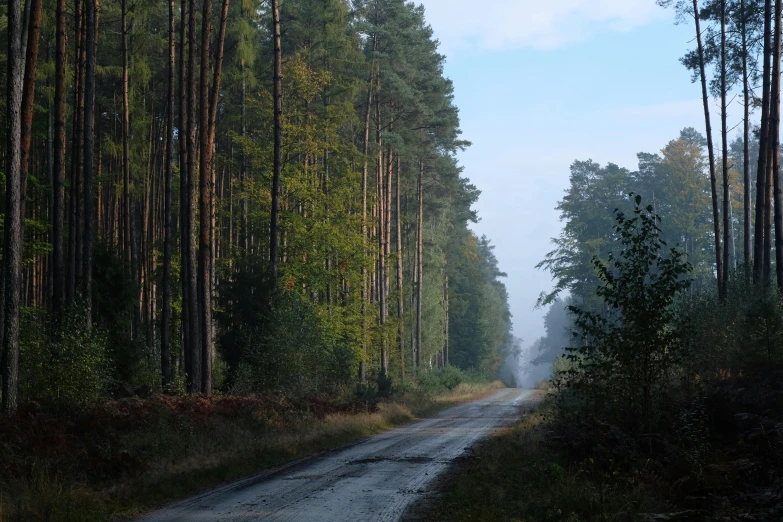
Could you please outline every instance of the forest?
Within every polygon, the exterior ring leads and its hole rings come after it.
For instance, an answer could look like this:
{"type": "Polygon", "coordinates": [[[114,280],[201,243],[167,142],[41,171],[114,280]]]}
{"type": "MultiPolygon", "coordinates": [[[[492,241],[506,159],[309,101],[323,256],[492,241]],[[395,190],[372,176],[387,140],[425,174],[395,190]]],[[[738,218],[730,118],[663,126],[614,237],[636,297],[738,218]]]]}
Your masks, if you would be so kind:
{"type": "Polygon", "coordinates": [[[527,350],[528,375],[550,391],[540,410],[495,440],[488,441],[476,459],[463,466],[448,488],[446,512],[460,512],[466,520],[643,520],[647,521],[780,520],[783,515],[783,410],[780,403],[783,362],[783,194],[780,167],[782,2],[778,0],[658,0],[657,5],[674,11],[676,23],[690,27],[691,49],[679,60],[692,76],[693,90],[701,95],[703,120],[683,129],[657,152],[640,152],[632,168],[582,158],[571,163],[569,183],[556,206],[563,228],[537,266],[553,277],[554,287],[540,294],[538,306],[549,306],[545,318],[546,334],[527,350]]]}
{"type": "Polygon", "coordinates": [[[0,32],[9,44],[0,49],[2,131],[0,226],[3,241],[0,292],[0,441],[0,520],[103,520],[123,516],[388,429],[458,401],[480,397],[497,388],[498,369],[511,348],[511,317],[505,283],[489,239],[472,232],[480,192],[463,172],[456,155],[471,145],[462,138],[453,85],[444,72],[444,58],[422,7],[400,0],[11,0],[0,7],[0,32]]]}
{"type": "Polygon", "coordinates": [[[83,403],[130,389],[209,396],[214,393],[317,393],[361,387],[383,393],[417,374],[449,365],[493,377],[511,336],[506,292],[490,241],[471,232],[479,190],[463,175],[455,154],[470,145],[462,138],[451,83],[443,74],[444,58],[420,7],[397,0],[344,2],[340,0],[224,1],[31,0],[8,2],[1,29],[8,37],[2,84],[6,84],[3,223],[2,406],[9,413],[25,401],[83,403]]]}

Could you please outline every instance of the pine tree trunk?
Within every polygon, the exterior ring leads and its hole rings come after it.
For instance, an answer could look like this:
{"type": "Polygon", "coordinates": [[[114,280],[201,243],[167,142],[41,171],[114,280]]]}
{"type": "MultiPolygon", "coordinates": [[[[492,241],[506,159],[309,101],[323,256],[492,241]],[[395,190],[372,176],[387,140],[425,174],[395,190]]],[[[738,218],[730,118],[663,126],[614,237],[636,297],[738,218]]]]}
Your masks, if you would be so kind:
{"type": "Polygon", "coordinates": [[[781,77],[781,20],[783,5],[783,0],[776,0],[775,7],[775,28],[773,50],[773,65],[771,95],[771,125],[770,129],[773,165],[772,172],[774,188],[775,251],[776,255],[776,276],[778,288],[783,291],[783,193],[781,193],[780,166],[780,143],[781,77]]]}
{"type": "MultiPolygon", "coordinates": [[[[773,185],[774,149],[773,145],[774,139],[772,135],[772,107],[770,106],[769,125],[769,142],[767,146],[767,167],[765,189],[765,197],[764,242],[764,262],[763,269],[765,284],[771,285],[771,254],[773,241],[772,236],[773,206],[773,185]]],[[[770,104],[772,104],[772,94],[770,91],[770,104]]]]}
{"type": "Polygon", "coordinates": [[[772,5],[771,0],[765,0],[764,21],[764,59],[762,77],[762,91],[761,124],[759,139],[759,151],[757,177],[756,214],[754,248],[754,282],[767,284],[764,280],[765,230],[767,201],[766,196],[767,192],[766,188],[768,167],[769,113],[771,54],[772,45],[771,40],[771,31],[772,5]]]}
{"type": "Polygon", "coordinates": [[[181,263],[180,277],[182,296],[182,310],[181,317],[182,341],[184,357],[184,366],[186,374],[190,375],[191,370],[190,355],[190,337],[191,325],[190,321],[189,268],[188,256],[189,248],[188,237],[190,236],[189,222],[188,153],[188,143],[189,129],[188,110],[189,104],[187,83],[189,76],[187,56],[188,56],[188,29],[189,12],[188,0],[181,0],[180,42],[179,117],[178,139],[179,151],[180,183],[180,249],[181,263]]]}
{"type": "Polygon", "coordinates": [[[21,112],[24,66],[24,58],[21,53],[22,47],[21,38],[22,34],[21,7],[20,0],[9,0],[7,13],[8,21],[8,72],[9,86],[7,103],[7,118],[8,140],[6,182],[6,202],[3,262],[5,287],[2,351],[2,410],[7,413],[15,411],[18,401],[19,375],[19,363],[20,307],[23,245],[21,205],[22,201],[21,158],[21,137],[22,117],[21,112]]]}
{"type": "MultiPolygon", "coordinates": [[[[240,209],[240,223],[239,246],[242,251],[246,252],[248,248],[248,227],[247,198],[245,194],[246,162],[246,157],[244,145],[240,155],[240,172],[239,176],[240,198],[239,205],[240,209]]],[[[241,84],[241,105],[240,109],[241,131],[241,137],[246,137],[246,111],[247,93],[246,68],[244,59],[240,62],[241,84]]]]}
{"type": "Polygon", "coordinates": [[[709,100],[705,68],[704,51],[702,43],[698,4],[697,0],[693,0],[693,5],[699,63],[700,76],[702,87],[702,93],[709,161],[712,202],[716,263],[717,281],[719,293],[722,295],[723,289],[723,261],[721,251],[721,245],[720,222],[717,191],[717,186],[715,167],[715,160],[709,109],[709,100]]]}
{"type": "Polygon", "coordinates": [[[167,98],[167,114],[164,195],[164,212],[163,219],[164,235],[163,258],[162,293],[161,339],[161,361],[162,383],[164,390],[171,382],[171,254],[173,233],[172,229],[173,177],[172,166],[173,156],[174,108],[175,34],[174,7],[174,0],[169,0],[169,70],[167,98]]]}
{"type": "Polygon", "coordinates": [[[199,139],[200,145],[199,160],[200,222],[198,260],[198,296],[200,316],[201,364],[202,377],[201,392],[209,397],[211,391],[211,299],[210,268],[212,244],[210,230],[211,201],[212,195],[210,150],[209,145],[209,69],[210,57],[212,4],[211,0],[204,0],[202,6],[201,52],[199,122],[200,126],[199,139]]]}
{"type": "Polygon", "coordinates": [[[26,198],[28,174],[30,170],[29,162],[32,137],[32,129],[35,95],[36,76],[39,51],[39,39],[42,10],[42,0],[31,0],[27,3],[28,27],[25,32],[27,37],[23,43],[25,51],[24,78],[21,110],[22,114],[21,149],[21,183],[22,199],[21,203],[22,227],[22,235],[24,238],[24,216],[26,216],[26,198]]]}
{"type": "Polygon", "coordinates": [[[75,0],[75,28],[76,37],[74,75],[73,129],[72,138],[71,171],[69,197],[68,271],[66,289],[66,298],[68,305],[72,305],[76,296],[78,264],[79,258],[78,252],[80,248],[79,239],[80,235],[78,218],[79,194],[79,183],[82,149],[80,140],[83,135],[81,124],[83,113],[82,96],[83,88],[83,63],[81,58],[83,54],[82,0],[75,0]]]}
{"type": "Polygon", "coordinates": [[[727,92],[726,71],[727,73],[726,54],[726,0],[721,0],[721,7],[721,124],[723,183],[723,214],[724,240],[722,282],[722,294],[725,299],[727,293],[730,270],[730,250],[732,231],[730,220],[730,190],[728,172],[728,151],[727,106],[726,102],[727,92]]]}
{"type": "MultiPolygon", "coordinates": [[[[367,195],[368,173],[370,117],[372,102],[372,85],[373,79],[371,74],[368,84],[367,106],[365,113],[365,119],[363,152],[364,158],[362,172],[362,233],[363,257],[367,252],[368,227],[367,222],[367,195]]],[[[367,342],[368,324],[367,320],[368,282],[367,268],[363,262],[361,270],[362,276],[362,289],[361,293],[362,305],[362,358],[360,362],[359,379],[362,384],[366,381],[366,364],[368,347],[367,342]]]]}
{"type": "Polygon", "coordinates": [[[42,0],[31,0],[26,4],[24,33],[22,39],[23,48],[22,54],[25,58],[23,87],[21,111],[21,141],[20,162],[21,196],[20,208],[21,222],[21,236],[24,241],[25,233],[25,223],[27,200],[27,181],[30,168],[29,163],[32,132],[36,75],[38,60],[40,27],[42,11],[42,0]]]}
{"type": "Polygon", "coordinates": [[[376,171],[378,206],[378,274],[377,278],[380,314],[381,351],[380,368],[378,377],[379,387],[385,387],[388,376],[388,368],[387,339],[385,326],[387,317],[386,252],[386,210],[387,204],[385,176],[383,165],[382,127],[380,104],[380,81],[378,77],[377,82],[376,109],[376,138],[377,158],[376,171]]]}
{"type": "Polygon", "coordinates": [[[85,4],[86,30],[85,49],[86,53],[85,82],[84,131],[84,168],[83,172],[84,186],[84,242],[82,290],[88,329],[92,322],[92,272],[95,226],[95,218],[93,186],[94,138],[95,73],[96,63],[96,0],[86,0],[85,4]]]}
{"type": "Polygon", "coordinates": [[[270,262],[272,281],[275,286],[277,282],[279,263],[279,223],[282,158],[282,87],[281,82],[282,70],[280,18],[279,9],[279,0],[272,0],[273,34],[274,59],[273,70],[274,123],[274,144],[273,167],[272,196],[272,203],[270,225],[270,262]]]}
{"type": "Polygon", "coordinates": [[[65,79],[66,57],[66,0],[57,0],[56,17],[55,82],[54,105],[54,135],[52,197],[52,212],[50,218],[52,233],[52,267],[51,284],[52,302],[51,307],[54,324],[58,323],[61,316],[63,306],[64,274],[63,227],[65,218],[64,209],[65,151],[66,146],[65,123],[65,107],[66,85],[65,79]]]}
{"type": "Polygon", "coordinates": [[[400,357],[401,377],[404,383],[405,377],[405,336],[404,313],[404,283],[403,260],[403,250],[401,220],[401,202],[400,193],[401,163],[400,156],[398,153],[397,159],[396,196],[396,211],[395,215],[397,268],[397,290],[398,294],[397,298],[398,326],[398,346],[400,357]]]}
{"type": "Polygon", "coordinates": [[[420,368],[422,360],[422,312],[423,290],[423,184],[424,164],[423,160],[420,160],[417,188],[418,209],[417,210],[417,265],[417,290],[416,313],[416,369],[420,368]]]}
{"type": "Polygon", "coordinates": [[[744,205],[743,232],[744,271],[746,280],[750,282],[751,268],[751,182],[749,145],[750,137],[750,124],[749,120],[750,104],[748,57],[747,30],[747,20],[745,0],[741,0],[742,32],[742,55],[743,101],[744,116],[743,127],[743,201],[744,205]]]}
{"type": "MultiPolygon", "coordinates": [[[[188,188],[187,203],[188,223],[187,232],[186,261],[188,265],[188,304],[190,336],[188,349],[190,361],[190,366],[188,374],[188,387],[190,393],[196,395],[202,392],[202,375],[200,314],[198,304],[198,278],[196,262],[196,206],[197,192],[195,179],[196,175],[196,158],[197,154],[196,137],[197,122],[196,117],[197,104],[196,73],[197,68],[196,57],[196,0],[190,0],[188,21],[189,29],[189,64],[188,87],[188,149],[187,158],[188,162],[187,175],[188,188]]],[[[209,64],[203,64],[206,68],[209,64]]]]}
{"type": "Polygon", "coordinates": [[[87,30],[87,0],[82,0],[80,38],[81,44],[79,57],[80,85],[78,115],[79,126],[78,134],[75,138],[77,149],[77,170],[74,177],[75,187],[73,193],[75,197],[75,209],[76,213],[75,226],[75,295],[81,298],[83,290],[84,248],[84,175],[85,160],[84,153],[84,142],[86,90],[86,72],[87,50],[86,42],[87,30]]]}
{"type": "Polygon", "coordinates": [[[445,325],[444,330],[445,336],[445,340],[443,352],[443,360],[444,366],[449,366],[449,278],[446,274],[445,281],[445,294],[444,298],[445,310],[445,325]]]}
{"type": "Polygon", "coordinates": [[[201,334],[201,348],[202,392],[207,396],[211,395],[212,383],[212,365],[214,348],[212,328],[212,280],[213,248],[213,197],[214,191],[212,158],[214,146],[216,122],[226,25],[229,4],[228,0],[224,0],[219,31],[212,89],[210,94],[209,75],[209,68],[211,33],[211,0],[205,0],[203,4],[202,25],[201,87],[200,114],[201,127],[200,140],[200,212],[201,210],[198,278],[199,302],[201,334]]]}

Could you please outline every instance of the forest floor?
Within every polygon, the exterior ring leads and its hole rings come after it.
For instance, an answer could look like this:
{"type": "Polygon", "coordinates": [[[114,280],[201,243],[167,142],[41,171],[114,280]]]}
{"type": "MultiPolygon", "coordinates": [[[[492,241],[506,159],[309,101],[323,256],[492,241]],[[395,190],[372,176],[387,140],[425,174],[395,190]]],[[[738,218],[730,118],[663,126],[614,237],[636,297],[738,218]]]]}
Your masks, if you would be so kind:
{"type": "Polygon", "coordinates": [[[21,408],[16,416],[0,418],[0,521],[80,521],[127,520],[152,507],[361,439],[429,415],[449,406],[486,397],[503,386],[499,382],[480,384],[459,384],[456,388],[433,393],[412,389],[390,401],[326,400],[321,398],[253,397],[177,398],[165,396],[123,399],[92,404],[77,411],[47,408],[31,403],[21,408]]]}

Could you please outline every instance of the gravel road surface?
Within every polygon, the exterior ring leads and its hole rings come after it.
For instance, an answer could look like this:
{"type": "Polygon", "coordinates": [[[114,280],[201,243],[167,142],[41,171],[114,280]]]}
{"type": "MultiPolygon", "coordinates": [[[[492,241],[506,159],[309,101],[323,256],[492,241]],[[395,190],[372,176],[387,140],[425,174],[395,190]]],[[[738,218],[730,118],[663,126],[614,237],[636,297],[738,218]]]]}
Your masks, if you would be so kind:
{"type": "Polygon", "coordinates": [[[444,410],[433,416],[364,440],[356,444],[311,458],[302,460],[176,503],[143,517],[139,522],[237,522],[242,521],[333,522],[398,521],[406,508],[423,494],[430,483],[475,442],[498,428],[509,425],[518,419],[522,405],[533,396],[530,390],[504,389],[485,399],[463,404],[444,410]]]}

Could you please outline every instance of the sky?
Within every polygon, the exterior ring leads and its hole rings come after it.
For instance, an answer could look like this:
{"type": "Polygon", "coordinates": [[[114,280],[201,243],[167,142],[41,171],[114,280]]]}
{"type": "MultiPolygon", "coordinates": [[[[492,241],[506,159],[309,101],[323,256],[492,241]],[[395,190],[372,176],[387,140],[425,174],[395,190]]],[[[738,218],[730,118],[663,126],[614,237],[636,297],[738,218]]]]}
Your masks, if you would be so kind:
{"type": "MultiPolygon", "coordinates": [[[[474,144],[459,157],[465,174],[483,192],[477,205],[480,221],[472,228],[491,239],[502,271],[506,272],[515,335],[529,344],[544,334],[543,311],[534,309],[538,295],[554,286],[548,273],[534,268],[552,248],[551,241],[562,229],[556,206],[568,185],[570,165],[576,160],[592,159],[602,164],[612,162],[635,171],[637,152],[658,152],[686,126],[704,129],[700,87],[678,60],[694,43],[693,25],[674,25],[674,13],[657,6],[654,0],[493,0],[485,5],[469,0],[423,0],[427,20],[441,44],[441,52],[447,57],[445,73],[455,84],[455,102],[460,111],[463,137],[474,144]]],[[[736,110],[729,110],[729,128],[737,124],[736,110]]],[[[720,115],[713,102],[713,119],[720,115]]]]}

